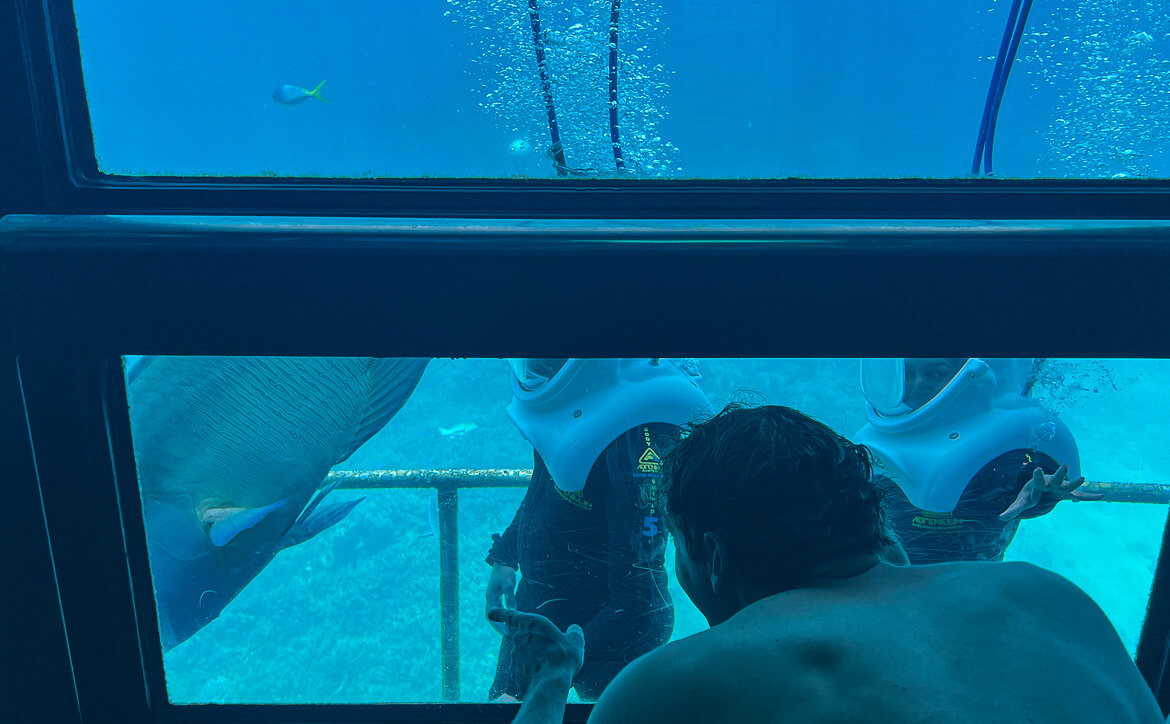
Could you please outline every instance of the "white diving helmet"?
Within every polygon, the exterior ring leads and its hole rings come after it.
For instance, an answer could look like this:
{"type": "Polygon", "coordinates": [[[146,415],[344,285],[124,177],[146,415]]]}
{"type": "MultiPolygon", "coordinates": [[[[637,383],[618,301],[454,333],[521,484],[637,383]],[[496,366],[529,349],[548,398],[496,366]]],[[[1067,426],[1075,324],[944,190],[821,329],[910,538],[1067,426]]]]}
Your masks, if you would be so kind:
{"type": "Polygon", "coordinates": [[[611,443],[627,431],[640,425],[659,423],[680,426],[710,411],[710,403],[698,384],[700,377],[692,364],[669,359],[645,358],[610,359],[511,359],[513,400],[505,410],[517,428],[533,446],[546,465],[555,484],[564,491],[577,492],[583,489],[594,463],[611,443]]]}
{"type": "Polygon", "coordinates": [[[1031,358],[895,358],[861,360],[861,386],[867,402],[866,411],[868,422],[856,434],[853,440],[871,449],[884,473],[896,482],[913,505],[928,512],[951,512],[974,476],[987,464],[1008,451],[1019,449],[1039,451],[1068,466],[1070,477],[1079,477],[1079,455],[1073,435],[1061,419],[1025,394],[1033,369],[1031,358]]]}

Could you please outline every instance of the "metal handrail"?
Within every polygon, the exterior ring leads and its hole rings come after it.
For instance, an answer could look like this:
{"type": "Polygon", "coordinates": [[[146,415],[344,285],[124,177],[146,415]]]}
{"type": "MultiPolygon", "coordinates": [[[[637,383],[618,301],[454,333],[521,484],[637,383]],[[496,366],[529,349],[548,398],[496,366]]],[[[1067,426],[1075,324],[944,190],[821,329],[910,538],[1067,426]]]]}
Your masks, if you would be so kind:
{"type": "MultiPolygon", "coordinates": [[[[434,488],[440,491],[463,488],[526,487],[532,473],[531,469],[457,469],[424,469],[341,471],[329,473],[328,481],[340,480],[339,489],[367,489],[434,488]]],[[[1113,502],[1170,504],[1170,484],[1093,481],[1086,481],[1078,490],[1087,493],[1100,493],[1104,495],[1100,502],[1113,502]]]]}
{"type": "MultiPolygon", "coordinates": [[[[532,474],[532,469],[408,469],[394,470],[338,471],[329,474],[328,482],[339,481],[338,489],[436,489],[438,494],[438,537],[440,549],[441,660],[442,696],[444,701],[458,701],[460,688],[458,566],[458,493],[461,488],[506,488],[527,486],[532,474]]],[[[1102,502],[1170,504],[1170,485],[1120,482],[1087,482],[1080,487],[1082,492],[1103,494],[1102,502]]]]}
{"type": "Polygon", "coordinates": [[[526,487],[531,477],[532,469],[418,469],[402,470],[337,471],[329,474],[326,482],[340,481],[337,489],[436,489],[438,494],[438,539],[440,551],[440,599],[441,613],[440,628],[442,697],[444,701],[458,701],[460,689],[459,590],[458,497],[459,488],[491,488],[526,487]]]}

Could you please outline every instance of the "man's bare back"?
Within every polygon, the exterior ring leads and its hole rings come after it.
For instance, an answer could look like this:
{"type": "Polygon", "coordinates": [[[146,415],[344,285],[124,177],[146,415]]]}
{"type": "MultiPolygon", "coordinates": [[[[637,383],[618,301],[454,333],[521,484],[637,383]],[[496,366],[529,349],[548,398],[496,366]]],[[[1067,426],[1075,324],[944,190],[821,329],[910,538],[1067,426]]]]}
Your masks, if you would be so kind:
{"type": "MultiPolygon", "coordinates": [[[[691,425],[662,459],[665,522],[676,542],[675,579],[711,624],[710,630],[650,652],[625,668],[603,692],[590,717],[590,724],[710,724],[896,722],[1019,722],[1073,724],[1164,724],[1157,702],[1104,614],[1082,590],[1060,576],[1025,563],[955,563],[914,567],[891,566],[878,560],[897,544],[886,526],[869,451],[799,411],[781,406],[730,404],[713,417],[691,425]]],[[[543,616],[493,608],[488,617],[515,628],[513,662],[527,690],[516,724],[560,722],[567,692],[588,644],[578,626],[563,632],[543,616]]],[[[1045,485],[1060,483],[1063,474],[1042,474],[1045,485]]]]}
{"type": "Polygon", "coordinates": [[[629,667],[604,691],[590,722],[793,722],[1041,722],[1112,724],[1164,722],[1155,701],[1106,617],[1082,591],[1061,577],[1025,563],[956,563],[912,568],[879,565],[853,578],[835,579],[762,599],[710,630],[660,648],[629,667]]]}

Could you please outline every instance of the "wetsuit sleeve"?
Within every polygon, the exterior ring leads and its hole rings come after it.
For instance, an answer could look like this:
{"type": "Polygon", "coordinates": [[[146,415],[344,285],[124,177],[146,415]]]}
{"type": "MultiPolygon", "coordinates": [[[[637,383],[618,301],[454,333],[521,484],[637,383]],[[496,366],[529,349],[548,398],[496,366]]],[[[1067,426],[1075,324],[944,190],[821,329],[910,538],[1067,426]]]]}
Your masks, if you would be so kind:
{"type": "MultiPolygon", "coordinates": [[[[885,476],[877,476],[874,483],[882,495],[882,508],[892,529],[900,540],[912,565],[975,560],[1001,560],[1019,525],[1019,519],[1004,521],[998,517],[1014,501],[1037,467],[1041,467],[1049,474],[1055,473],[1057,462],[1045,454],[1023,450],[1014,450],[1003,454],[984,466],[967,485],[953,511],[944,513],[925,511],[913,505],[899,486],[885,476]]],[[[1047,500],[1024,513],[1020,518],[1033,518],[1051,511],[1057,501],[1047,500]]]]}
{"type": "MultiPolygon", "coordinates": [[[[607,449],[605,470],[610,478],[609,499],[607,503],[608,575],[608,599],[605,606],[583,626],[587,643],[618,639],[629,642],[642,642],[647,650],[666,641],[670,637],[673,611],[667,590],[663,559],[666,543],[666,531],[658,508],[657,494],[661,479],[661,465],[658,453],[670,438],[673,427],[664,425],[648,425],[632,429],[607,449]]],[[[587,678],[591,675],[584,667],[578,678],[587,678]]],[[[633,657],[645,652],[629,652],[633,657]]]]}
{"type": "Polygon", "coordinates": [[[518,543],[518,534],[516,530],[516,518],[502,534],[492,534],[493,543],[485,560],[490,565],[502,564],[515,569],[519,568],[518,543]]]}
{"type": "MultiPolygon", "coordinates": [[[[533,504],[532,500],[535,494],[535,488],[531,477],[524,497],[511,522],[503,534],[492,534],[493,543],[485,560],[490,565],[502,564],[515,569],[519,569],[519,524],[533,504]]],[[[544,464],[538,456],[534,455],[534,478],[536,468],[544,464]]]]}

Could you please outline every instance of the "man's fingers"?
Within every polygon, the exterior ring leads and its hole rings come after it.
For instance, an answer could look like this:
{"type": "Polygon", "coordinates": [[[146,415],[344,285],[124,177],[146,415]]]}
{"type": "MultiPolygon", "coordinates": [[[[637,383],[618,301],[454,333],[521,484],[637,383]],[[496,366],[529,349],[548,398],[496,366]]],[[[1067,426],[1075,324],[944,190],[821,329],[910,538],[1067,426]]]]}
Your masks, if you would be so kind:
{"type": "Polygon", "coordinates": [[[518,617],[524,615],[514,609],[504,608],[496,606],[488,609],[487,613],[487,617],[489,621],[508,624],[509,625],[515,625],[518,617]]]}
{"type": "Polygon", "coordinates": [[[1083,476],[1074,480],[1066,481],[1060,488],[1068,493],[1074,491],[1078,488],[1085,482],[1085,478],[1083,476]]]}
{"type": "Polygon", "coordinates": [[[584,633],[582,628],[578,624],[573,624],[568,627],[565,633],[569,637],[578,641],[582,648],[584,645],[584,633]]]}
{"type": "Polygon", "coordinates": [[[495,608],[515,609],[516,605],[516,596],[514,590],[510,590],[505,588],[502,592],[496,591],[489,592],[486,598],[486,606],[485,611],[490,611],[495,608]],[[499,602],[503,598],[503,605],[499,602]]]}
{"type": "Polygon", "coordinates": [[[492,611],[501,610],[499,602],[500,596],[496,594],[494,595],[489,595],[487,600],[486,617],[497,632],[504,636],[510,635],[509,627],[505,624],[493,618],[492,611]]]}
{"type": "MultiPolygon", "coordinates": [[[[999,515],[1000,520],[1012,520],[1025,510],[1026,510],[1036,505],[1042,497],[1043,493],[1043,489],[1035,486],[1031,483],[1025,485],[1008,509],[999,515]]],[[[1037,469],[1037,473],[1044,474],[1037,469]]]]}
{"type": "Polygon", "coordinates": [[[1099,500],[1104,497],[1104,493],[1086,493],[1078,491],[1071,491],[1071,499],[1075,501],[1084,500],[1099,500]]]}
{"type": "Polygon", "coordinates": [[[1067,465],[1061,465],[1051,477],[1050,483],[1051,485],[1061,487],[1068,474],[1068,469],[1067,465]]]}
{"type": "Polygon", "coordinates": [[[506,623],[501,616],[502,613],[506,613],[509,609],[501,608],[497,606],[491,606],[487,609],[486,617],[496,631],[502,635],[507,636],[511,633],[511,626],[506,623]]]}
{"type": "Polygon", "coordinates": [[[487,614],[489,620],[506,624],[510,626],[522,627],[529,630],[542,632],[555,631],[559,633],[559,629],[545,617],[538,614],[521,612],[515,609],[497,607],[489,610],[487,614]]]}
{"type": "Polygon", "coordinates": [[[1009,508],[1004,511],[998,516],[1001,520],[1008,521],[1015,518],[1024,507],[1018,502],[1012,504],[1009,508]]]}

